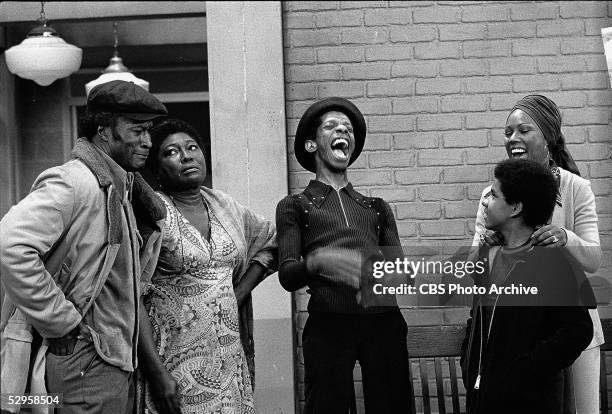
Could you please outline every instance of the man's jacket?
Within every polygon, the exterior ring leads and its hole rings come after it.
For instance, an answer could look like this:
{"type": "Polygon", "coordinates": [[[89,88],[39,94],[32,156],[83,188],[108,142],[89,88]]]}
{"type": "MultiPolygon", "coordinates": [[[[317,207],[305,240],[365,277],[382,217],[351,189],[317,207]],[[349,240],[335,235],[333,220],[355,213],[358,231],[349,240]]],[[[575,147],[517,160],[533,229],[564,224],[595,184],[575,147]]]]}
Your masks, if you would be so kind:
{"type": "MultiPolygon", "coordinates": [[[[82,318],[81,311],[99,284],[104,282],[113,264],[123,237],[129,237],[122,228],[120,196],[125,190],[122,183],[115,180],[98,152],[89,141],[79,139],[73,151],[73,159],[65,164],[45,170],[36,180],[29,194],[6,214],[0,223],[0,276],[6,295],[3,305],[0,329],[24,341],[28,339],[27,325],[31,324],[43,338],[56,338],[64,336],[78,325],[82,318]],[[12,319],[17,323],[11,327],[12,319]]],[[[144,223],[143,241],[140,254],[141,278],[151,279],[161,244],[161,227],[165,213],[164,206],[139,174],[135,174],[132,192],[132,205],[138,221],[144,223]]],[[[90,326],[91,333],[95,343],[96,333],[90,326]]],[[[3,377],[9,368],[3,365],[3,377]]]]}

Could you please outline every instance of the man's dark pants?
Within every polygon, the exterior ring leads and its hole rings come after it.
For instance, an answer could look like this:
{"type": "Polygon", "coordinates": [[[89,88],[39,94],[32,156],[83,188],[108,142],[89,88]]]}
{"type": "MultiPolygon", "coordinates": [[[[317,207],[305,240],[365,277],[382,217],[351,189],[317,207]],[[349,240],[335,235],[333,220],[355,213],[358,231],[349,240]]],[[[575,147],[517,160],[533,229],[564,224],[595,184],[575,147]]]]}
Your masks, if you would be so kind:
{"type": "Polygon", "coordinates": [[[55,410],[59,414],[101,413],[131,414],[134,390],[132,381],[133,373],[124,371],[102,360],[96,351],[92,342],[87,339],[79,339],[74,348],[73,352],[69,355],[59,356],[49,352],[46,355],[46,383],[48,392],[62,394],[63,407],[55,410]]]}
{"type": "Polygon", "coordinates": [[[351,314],[311,313],[305,325],[302,338],[305,369],[306,400],[304,414],[347,414],[352,404],[353,392],[353,371],[356,360],[360,361],[366,413],[375,414],[399,414],[410,413],[411,400],[409,372],[409,364],[406,341],[407,329],[404,319],[399,311],[393,311],[388,313],[355,315],[351,314]]]}

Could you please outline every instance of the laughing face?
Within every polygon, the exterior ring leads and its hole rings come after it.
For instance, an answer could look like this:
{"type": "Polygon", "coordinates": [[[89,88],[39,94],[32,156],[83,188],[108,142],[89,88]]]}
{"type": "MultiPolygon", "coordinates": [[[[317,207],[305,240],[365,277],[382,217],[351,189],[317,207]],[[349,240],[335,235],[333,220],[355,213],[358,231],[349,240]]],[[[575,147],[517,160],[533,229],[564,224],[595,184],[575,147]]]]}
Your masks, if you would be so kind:
{"type": "Polygon", "coordinates": [[[504,134],[505,136],[505,146],[509,158],[522,158],[529,159],[547,167],[548,165],[548,150],[546,142],[542,132],[532,118],[526,113],[520,109],[516,109],[510,115],[507,120],[504,134]]]}
{"type": "MultiPolygon", "coordinates": [[[[335,171],[341,171],[346,170],[355,148],[355,141],[353,127],[349,118],[343,113],[336,111],[331,111],[321,115],[321,123],[316,131],[316,153],[315,153],[317,168],[323,167],[335,171]]],[[[313,144],[307,140],[306,145],[307,150],[312,151],[312,147],[308,146],[313,144]]]]}

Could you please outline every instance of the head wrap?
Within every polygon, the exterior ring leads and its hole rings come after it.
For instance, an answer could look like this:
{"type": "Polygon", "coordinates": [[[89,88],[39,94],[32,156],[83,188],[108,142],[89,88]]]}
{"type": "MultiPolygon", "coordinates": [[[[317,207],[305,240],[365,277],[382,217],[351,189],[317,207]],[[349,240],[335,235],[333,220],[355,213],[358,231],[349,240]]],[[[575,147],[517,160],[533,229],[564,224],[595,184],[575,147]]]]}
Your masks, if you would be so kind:
{"type": "Polygon", "coordinates": [[[579,171],[565,144],[565,139],[561,131],[562,118],[558,106],[550,99],[542,95],[537,95],[528,95],[518,101],[512,109],[511,114],[515,109],[520,109],[529,115],[534,121],[542,133],[546,141],[552,161],[558,166],[575,174],[580,175],[579,171]]]}

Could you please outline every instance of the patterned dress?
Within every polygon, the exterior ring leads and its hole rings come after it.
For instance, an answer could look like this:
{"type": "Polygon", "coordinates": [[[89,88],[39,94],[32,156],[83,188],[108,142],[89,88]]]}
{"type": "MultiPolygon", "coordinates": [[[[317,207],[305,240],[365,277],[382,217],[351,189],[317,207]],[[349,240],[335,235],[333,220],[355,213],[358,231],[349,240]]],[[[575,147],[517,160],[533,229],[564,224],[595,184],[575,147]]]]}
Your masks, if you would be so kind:
{"type": "MultiPolygon", "coordinates": [[[[213,212],[209,208],[210,224],[210,241],[205,239],[180,213],[170,200],[162,195],[168,212],[164,229],[162,247],[156,272],[146,301],[157,347],[165,365],[180,387],[183,413],[255,414],[250,376],[244,351],[240,340],[238,310],[232,284],[232,274],[240,259],[236,246],[213,212]]],[[[147,389],[146,398],[149,413],[155,413],[150,394],[147,389]]]]}

